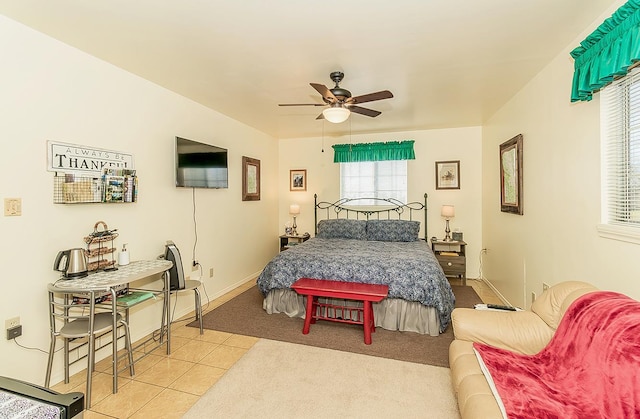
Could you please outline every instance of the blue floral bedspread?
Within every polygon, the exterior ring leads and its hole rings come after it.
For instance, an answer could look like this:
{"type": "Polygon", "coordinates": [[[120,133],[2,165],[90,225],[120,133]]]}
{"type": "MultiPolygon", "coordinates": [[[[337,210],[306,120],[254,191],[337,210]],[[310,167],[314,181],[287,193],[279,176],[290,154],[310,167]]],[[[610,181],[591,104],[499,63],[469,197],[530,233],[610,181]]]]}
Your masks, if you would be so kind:
{"type": "Polygon", "coordinates": [[[439,312],[441,330],[445,329],[449,323],[456,299],[450,285],[428,244],[424,241],[402,242],[390,242],[344,239],[326,239],[315,237],[280,253],[269,262],[257,279],[257,283],[264,296],[272,289],[287,289],[298,279],[303,277],[375,284],[385,284],[389,286],[388,298],[400,298],[405,300],[418,302],[426,306],[435,307],[439,312]]]}

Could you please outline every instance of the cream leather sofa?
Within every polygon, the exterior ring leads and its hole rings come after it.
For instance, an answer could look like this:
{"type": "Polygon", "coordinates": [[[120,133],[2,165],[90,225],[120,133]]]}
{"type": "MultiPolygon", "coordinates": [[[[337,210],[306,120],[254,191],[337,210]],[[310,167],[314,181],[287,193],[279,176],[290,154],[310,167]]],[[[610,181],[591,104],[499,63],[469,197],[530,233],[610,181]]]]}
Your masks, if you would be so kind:
{"type": "Polygon", "coordinates": [[[462,308],[455,309],[452,314],[452,323],[455,338],[449,348],[449,359],[453,385],[462,419],[485,419],[502,418],[499,406],[481,370],[472,348],[473,342],[480,342],[497,347],[524,354],[535,354],[544,348],[550,340],[569,305],[580,296],[598,289],[586,282],[570,281],[550,287],[532,304],[531,311],[493,311],[462,308]]]}

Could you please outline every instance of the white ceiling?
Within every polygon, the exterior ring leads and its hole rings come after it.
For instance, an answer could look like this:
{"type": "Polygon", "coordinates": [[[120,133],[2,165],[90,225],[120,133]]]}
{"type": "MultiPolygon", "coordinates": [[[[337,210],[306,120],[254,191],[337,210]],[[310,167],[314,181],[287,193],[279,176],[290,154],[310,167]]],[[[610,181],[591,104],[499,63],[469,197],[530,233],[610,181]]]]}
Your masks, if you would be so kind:
{"type": "MultiPolygon", "coordinates": [[[[481,125],[600,15],[618,0],[358,0],[340,1],[270,0],[0,0],[0,13],[95,56],[276,137],[291,138],[351,133],[388,132],[481,125]],[[382,112],[376,119],[356,114],[340,125],[314,120],[323,107],[278,107],[279,103],[322,103],[320,96],[308,83],[313,82],[333,86],[328,74],[338,69],[346,74],[341,86],[356,96],[387,89],[396,97],[361,105],[382,112]]],[[[571,91],[567,84],[567,101],[571,91]]]]}

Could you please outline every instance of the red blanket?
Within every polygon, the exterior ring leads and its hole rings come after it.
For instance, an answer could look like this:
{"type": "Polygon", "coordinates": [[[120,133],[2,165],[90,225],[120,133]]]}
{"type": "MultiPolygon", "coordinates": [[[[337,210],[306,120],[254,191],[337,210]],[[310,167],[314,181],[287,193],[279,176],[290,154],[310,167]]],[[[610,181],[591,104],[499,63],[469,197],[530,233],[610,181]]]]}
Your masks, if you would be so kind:
{"type": "Polygon", "coordinates": [[[533,356],[522,355],[474,342],[474,347],[480,355],[491,375],[509,418],[640,418],[640,302],[618,293],[608,292],[594,292],[585,295],[575,301],[565,313],[553,338],[541,352],[533,356]]]}

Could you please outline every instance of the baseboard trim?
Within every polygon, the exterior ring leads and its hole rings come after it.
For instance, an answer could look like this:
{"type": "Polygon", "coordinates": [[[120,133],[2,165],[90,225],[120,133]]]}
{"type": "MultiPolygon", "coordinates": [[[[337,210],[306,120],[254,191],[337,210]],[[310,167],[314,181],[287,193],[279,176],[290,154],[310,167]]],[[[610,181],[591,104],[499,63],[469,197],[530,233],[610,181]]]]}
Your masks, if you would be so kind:
{"type": "MultiPolygon", "coordinates": [[[[220,290],[210,297],[209,301],[213,301],[243,285],[251,281],[255,281],[256,279],[262,271],[259,271],[248,276],[232,284],[225,288],[220,290]]],[[[206,304],[203,300],[203,305],[206,304]]]]}
{"type": "Polygon", "coordinates": [[[483,282],[496,294],[496,296],[506,305],[512,306],[510,305],[512,305],[498,290],[489,280],[483,277],[481,278],[476,279],[483,282]]]}

